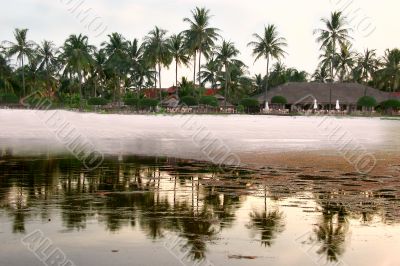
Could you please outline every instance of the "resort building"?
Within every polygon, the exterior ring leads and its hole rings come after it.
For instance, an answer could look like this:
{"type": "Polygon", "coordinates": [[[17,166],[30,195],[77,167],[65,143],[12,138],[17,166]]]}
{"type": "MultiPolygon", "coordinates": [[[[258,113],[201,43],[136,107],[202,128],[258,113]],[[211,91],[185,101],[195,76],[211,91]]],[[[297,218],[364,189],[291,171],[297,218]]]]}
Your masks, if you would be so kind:
{"type": "Polygon", "coordinates": [[[266,100],[268,100],[269,107],[273,109],[282,108],[282,104],[273,104],[272,99],[276,96],[281,96],[285,98],[287,102],[284,107],[285,109],[294,110],[294,109],[303,110],[315,109],[316,106],[320,110],[337,110],[339,105],[339,110],[344,111],[352,111],[357,110],[357,103],[360,98],[364,96],[374,97],[378,104],[392,98],[399,98],[398,95],[378,90],[368,86],[355,83],[299,83],[293,82],[281,85],[271,89],[268,92],[266,96],[265,93],[255,96],[255,97],[263,108],[266,106],[266,100]]]}

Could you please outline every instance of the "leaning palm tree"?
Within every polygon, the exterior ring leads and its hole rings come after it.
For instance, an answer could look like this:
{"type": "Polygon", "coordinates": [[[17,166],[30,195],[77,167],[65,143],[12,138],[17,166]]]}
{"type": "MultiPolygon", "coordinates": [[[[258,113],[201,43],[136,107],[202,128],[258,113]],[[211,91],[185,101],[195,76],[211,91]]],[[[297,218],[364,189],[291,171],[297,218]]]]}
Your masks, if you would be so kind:
{"type": "Polygon", "coordinates": [[[60,57],[64,64],[64,74],[71,76],[77,76],[79,81],[79,91],[81,100],[83,99],[83,95],[82,88],[83,79],[90,70],[93,61],[92,54],[95,50],[94,46],[90,45],[89,46],[88,37],[82,34],[78,35],[73,34],[66,40],[62,48],[62,51],[60,57]]]}
{"type": "Polygon", "coordinates": [[[208,56],[208,54],[211,50],[219,36],[218,33],[219,29],[215,28],[209,26],[211,17],[209,9],[196,7],[195,9],[191,11],[192,15],[192,19],[186,17],[183,21],[189,23],[189,29],[183,32],[186,37],[187,44],[188,48],[192,51],[194,60],[194,77],[193,82],[196,83],[196,65],[197,53],[199,56],[199,72],[198,79],[200,84],[201,58],[202,54],[208,56]]]}
{"type": "Polygon", "coordinates": [[[15,43],[8,41],[4,42],[8,45],[7,54],[9,56],[14,56],[16,55],[18,60],[20,61],[22,69],[22,79],[23,95],[24,97],[26,92],[25,83],[25,73],[24,69],[25,65],[25,57],[28,61],[33,57],[36,45],[33,41],[31,41],[27,40],[27,35],[28,29],[15,29],[14,33],[14,37],[16,41],[15,43]]]}
{"type": "MultiPolygon", "coordinates": [[[[314,34],[318,35],[317,40],[321,45],[321,50],[327,50],[327,47],[330,47],[329,51],[334,54],[337,53],[338,47],[345,45],[352,39],[349,35],[351,29],[347,27],[347,22],[345,17],[342,12],[336,12],[331,13],[331,18],[322,18],[321,20],[324,25],[324,28],[314,30],[314,34]]],[[[334,76],[334,62],[331,62],[330,67],[330,72],[332,79],[334,76]]],[[[335,57],[331,54],[331,61],[335,57]]]]}
{"type": "MultiPolygon", "coordinates": [[[[168,47],[167,36],[167,31],[160,28],[156,26],[153,30],[148,33],[144,40],[145,48],[145,58],[155,67],[156,71],[158,66],[158,74],[159,88],[161,89],[161,69],[162,65],[168,67],[172,60],[170,52],[168,47]]],[[[160,99],[161,97],[161,90],[160,91],[160,99]]],[[[156,84],[157,79],[156,77],[155,82],[156,84]]]]}
{"type": "Polygon", "coordinates": [[[253,56],[255,56],[255,62],[264,57],[267,61],[266,81],[265,88],[265,99],[267,103],[267,97],[269,76],[269,72],[270,60],[274,59],[278,60],[287,53],[283,49],[287,46],[286,39],[282,37],[279,37],[279,34],[275,25],[271,24],[264,28],[264,31],[262,35],[256,34],[258,33],[253,34],[255,41],[251,42],[247,45],[253,47],[253,56]]]}
{"type": "Polygon", "coordinates": [[[235,57],[240,53],[233,43],[229,41],[223,40],[221,46],[218,46],[216,52],[216,60],[220,62],[223,67],[224,65],[225,71],[225,88],[224,92],[225,94],[224,105],[225,110],[226,108],[226,99],[228,90],[229,76],[231,70],[231,66],[235,64],[237,62],[234,62],[239,60],[235,59],[235,57]]]}
{"type": "MultiPolygon", "coordinates": [[[[177,88],[178,86],[178,66],[182,64],[186,66],[188,65],[190,59],[184,41],[184,37],[181,33],[177,35],[172,35],[168,41],[168,45],[171,55],[173,58],[175,62],[175,84],[177,88]]],[[[178,90],[177,89],[176,94],[178,94],[178,90]]]]}

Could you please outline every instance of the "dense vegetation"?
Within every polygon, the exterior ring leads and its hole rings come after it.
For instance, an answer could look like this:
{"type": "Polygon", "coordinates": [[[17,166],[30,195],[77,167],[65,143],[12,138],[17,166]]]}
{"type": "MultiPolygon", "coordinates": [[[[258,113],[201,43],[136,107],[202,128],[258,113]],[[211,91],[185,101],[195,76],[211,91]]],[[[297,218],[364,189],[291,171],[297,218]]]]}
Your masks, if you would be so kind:
{"type": "MultiPolygon", "coordinates": [[[[13,103],[32,92],[40,91],[42,96],[75,107],[85,103],[90,105],[119,104],[123,102],[131,106],[153,108],[159,101],[142,100],[150,97],[144,93],[146,89],[161,87],[163,67],[173,66],[177,88],[176,94],[180,96],[182,102],[197,103],[213,106],[217,105],[216,99],[203,98],[205,87],[218,88],[227,101],[248,108],[252,105],[247,98],[284,83],[292,81],[341,82],[356,82],[369,85],[387,91],[398,91],[400,84],[400,49],[387,50],[382,58],[378,57],[375,50],[366,49],[362,54],[354,51],[346,17],[340,12],[333,12],[329,18],[322,19],[322,27],[314,31],[321,50],[320,62],[316,71],[311,75],[293,68],[288,68],[282,63],[287,45],[286,39],[280,36],[276,25],[267,25],[260,34],[254,34],[248,45],[252,50],[255,60],[266,60],[266,75],[260,74],[250,78],[248,68],[238,57],[240,53],[233,42],[224,40],[221,36],[221,30],[211,26],[211,15],[209,10],[204,8],[194,8],[190,17],[183,20],[188,30],[171,35],[160,27],[156,27],[143,38],[143,42],[137,39],[128,40],[119,33],[111,33],[100,47],[93,46],[86,35],[70,35],[61,47],[56,47],[54,43],[46,40],[38,44],[28,39],[28,29],[15,29],[14,34],[15,40],[1,42],[0,53],[0,101],[4,103],[13,103]],[[189,67],[193,67],[193,81],[186,78],[178,79],[180,67],[189,67]]],[[[166,97],[168,93],[156,90],[159,100],[166,97]]]]}

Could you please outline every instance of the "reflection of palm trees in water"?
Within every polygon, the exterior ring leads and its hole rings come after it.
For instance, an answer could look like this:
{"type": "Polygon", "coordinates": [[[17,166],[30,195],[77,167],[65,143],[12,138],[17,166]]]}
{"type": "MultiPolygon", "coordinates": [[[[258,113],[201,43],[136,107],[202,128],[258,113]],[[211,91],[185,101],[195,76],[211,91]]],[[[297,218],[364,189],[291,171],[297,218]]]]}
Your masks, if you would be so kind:
{"type": "Polygon", "coordinates": [[[321,244],[317,252],[320,255],[326,256],[327,261],[332,262],[337,262],[344,252],[345,248],[346,237],[349,232],[349,226],[347,218],[347,212],[343,206],[333,205],[328,203],[328,204],[322,206],[323,210],[321,219],[314,230],[315,238],[311,238],[312,242],[321,244]]]}
{"type": "Polygon", "coordinates": [[[254,210],[254,211],[250,213],[250,223],[246,226],[250,229],[252,229],[261,234],[261,244],[268,247],[272,246],[274,240],[278,236],[276,235],[283,232],[285,228],[284,216],[283,212],[281,212],[277,209],[269,211],[267,208],[267,189],[264,185],[264,211],[258,211],[254,210]]]}

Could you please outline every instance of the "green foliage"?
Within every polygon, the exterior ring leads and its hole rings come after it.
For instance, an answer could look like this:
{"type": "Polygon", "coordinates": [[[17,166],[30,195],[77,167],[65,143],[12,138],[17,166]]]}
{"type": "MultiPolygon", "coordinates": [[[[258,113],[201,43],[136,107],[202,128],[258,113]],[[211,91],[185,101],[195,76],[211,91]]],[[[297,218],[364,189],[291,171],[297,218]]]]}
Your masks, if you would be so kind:
{"type": "Polygon", "coordinates": [[[181,103],[186,104],[188,106],[194,106],[198,105],[198,102],[196,98],[192,96],[185,96],[181,98],[181,103]]]}
{"type": "Polygon", "coordinates": [[[362,107],[366,107],[371,108],[377,106],[377,102],[375,98],[370,96],[364,96],[360,98],[357,103],[357,106],[362,107]]]}
{"type": "Polygon", "coordinates": [[[137,98],[131,97],[127,97],[129,98],[125,98],[124,101],[125,105],[132,106],[138,106],[139,102],[139,99],[137,98]]]}
{"type": "Polygon", "coordinates": [[[390,99],[386,101],[385,101],[380,104],[381,108],[386,109],[400,109],[400,100],[394,99],[390,99]]]}
{"type": "Polygon", "coordinates": [[[19,98],[15,94],[7,93],[3,93],[5,94],[0,94],[0,103],[12,104],[16,104],[19,103],[19,98]]]}
{"type": "Polygon", "coordinates": [[[240,101],[240,105],[241,105],[246,108],[258,108],[260,104],[259,104],[258,100],[251,98],[245,98],[240,101]]]}
{"type": "Polygon", "coordinates": [[[219,104],[217,98],[213,96],[202,96],[200,99],[199,103],[205,105],[211,106],[214,107],[218,107],[219,104]]]}
{"type": "Polygon", "coordinates": [[[66,106],[72,108],[80,108],[81,99],[79,94],[71,94],[73,95],[67,94],[63,94],[60,98],[61,102],[66,106]]]}
{"type": "Polygon", "coordinates": [[[96,98],[90,98],[88,101],[88,105],[95,106],[103,106],[108,104],[108,101],[106,99],[102,98],[98,98],[100,97],[96,98]]]}
{"type": "Polygon", "coordinates": [[[155,99],[152,99],[144,98],[139,101],[139,106],[143,109],[149,109],[157,107],[157,106],[159,103],[159,101],[155,99]]]}
{"type": "Polygon", "coordinates": [[[286,105],[287,103],[287,99],[285,97],[281,96],[274,96],[271,100],[272,103],[275,104],[279,104],[286,105]]]}
{"type": "Polygon", "coordinates": [[[237,109],[237,112],[240,113],[244,113],[245,109],[243,105],[239,105],[237,109]]]}

